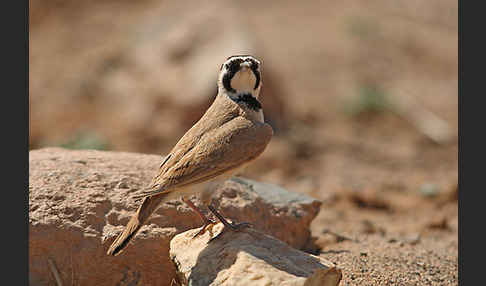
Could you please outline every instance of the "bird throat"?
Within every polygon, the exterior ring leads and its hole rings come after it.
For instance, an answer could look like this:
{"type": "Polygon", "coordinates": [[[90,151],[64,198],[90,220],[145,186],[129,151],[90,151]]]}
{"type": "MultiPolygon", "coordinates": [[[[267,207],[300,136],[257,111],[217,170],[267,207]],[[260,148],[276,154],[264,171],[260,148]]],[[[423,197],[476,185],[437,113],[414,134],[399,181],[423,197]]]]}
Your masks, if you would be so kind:
{"type": "Polygon", "coordinates": [[[242,94],[238,94],[232,99],[236,102],[245,104],[249,109],[259,112],[257,111],[260,111],[262,107],[260,102],[250,93],[240,93],[242,94]]]}
{"type": "Polygon", "coordinates": [[[236,92],[245,86],[250,79],[250,77],[253,77],[254,83],[253,90],[255,90],[259,87],[260,83],[260,73],[256,67],[252,66],[248,74],[247,72],[242,73],[238,71],[240,70],[231,69],[226,73],[224,75],[222,79],[222,83],[224,88],[229,92],[236,92]]]}

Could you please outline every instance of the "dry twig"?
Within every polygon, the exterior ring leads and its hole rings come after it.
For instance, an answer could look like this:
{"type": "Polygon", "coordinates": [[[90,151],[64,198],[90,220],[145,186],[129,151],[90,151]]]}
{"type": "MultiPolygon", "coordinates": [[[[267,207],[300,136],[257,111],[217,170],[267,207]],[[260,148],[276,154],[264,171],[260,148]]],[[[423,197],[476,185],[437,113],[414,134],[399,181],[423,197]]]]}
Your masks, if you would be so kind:
{"type": "Polygon", "coordinates": [[[49,267],[56,280],[56,282],[58,286],[62,286],[62,283],[60,275],[52,259],[49,258],[47,259],[49,267]]]}

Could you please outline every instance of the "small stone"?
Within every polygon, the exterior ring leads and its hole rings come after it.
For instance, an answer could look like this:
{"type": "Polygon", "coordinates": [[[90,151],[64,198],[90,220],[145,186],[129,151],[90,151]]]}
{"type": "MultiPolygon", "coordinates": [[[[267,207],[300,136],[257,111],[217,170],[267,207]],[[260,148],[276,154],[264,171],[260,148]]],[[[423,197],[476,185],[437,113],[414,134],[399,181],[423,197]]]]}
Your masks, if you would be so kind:
{"type": "Polygon", "coordinates": [[[439,191],[439,189],[437,185],[433,183],[425,183],[420,186],[419,191],[423,196],[429,197],[433,197],[437,195],[439,191]]]}
{"type": "Polygon", "coordinates": [[[338,285],[342,277],[341,271],[332,263],[319,257],[294,249],[287,244],[271,236],[265,234],[252,227],[241,231],[227,231],[221,235],[223,228],[223,223],[218,223],[213,228],[213,234],[207,232],[200,236],[193,238],[200,229],[193,229],[177,235],[170,241],[170,256],[177,270],[177,276],[181,285],[254,285],[256,279],[260,281],[259,285],[338,285]],[[211,241],[213,237],[218,237],[211,241]]]}
{"type": "Polygon", "coordinates": [[[412,235],[404,238],[403,241],[405,243],[407,243],[411,245],[415,245],[419,243],[421,239],[421,237],[419,233],[412,235]]]}
{"type": "Polygon", "coordinates": [[[121,189],[128,189],[129,187],[127,183],[127,178],[122,178],[118,183],[116,187],[116,188],[121,189]]]}

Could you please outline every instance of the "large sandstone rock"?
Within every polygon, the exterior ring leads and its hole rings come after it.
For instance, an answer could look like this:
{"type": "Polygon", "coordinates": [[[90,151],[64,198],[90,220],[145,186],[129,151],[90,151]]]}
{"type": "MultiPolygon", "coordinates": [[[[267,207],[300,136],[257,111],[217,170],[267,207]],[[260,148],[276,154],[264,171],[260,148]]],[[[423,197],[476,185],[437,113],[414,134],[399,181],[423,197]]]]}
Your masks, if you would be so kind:
{"type": "MultiPolygon", "coordinates": [[[[148,184],[162,160],[161,156],[130,153],[93,151],[71,151],[59,148],[48,148],[29,152],[29,270],[31,285],[54,284],[55,279],[48,261],[55,265],[64,284],[89,285],[168,285],[175,276],[175,269],[168,256],[170,239],[179,233],[201,226],[201,221],[189,208],[179,201],[172,201],[164,204],[158,209],[124,252],[120,256],[112,257],[105,254],[108,247],[125,225],[139,205],[129,195],[148,184]]],[[[276,237],[297,248],[310,250],[313,241],[308,226],[317,214],[321,203],[309,197],[293,193],[272,185],[264,184],[241,178],[236,178],[216,187],[212,202],[227,218],[254,223],[255,229],[276,237]]]]}
{"type": "Polygon", "coordinates": [[[223,228],[223,224],[219,223],[213,227],[213,234],[207,232],[203,235],[193,238],[198,229],[188,231],[177,235],[170,241],[170,257],[176,266],[178,283],[184,285],[200,286],[211,285],[229,285],[233,286],[260,285],[298,285],[333,286],[338,285],[342,277],[341,270],[337,269],[334,264],[319,257],[311,255],[295,249],[277,239],[251,228],[247,228],[238,232],[227,231],[219,236],[223,228]],[[208,241],[215,236],[216,240],[208,241]]]}

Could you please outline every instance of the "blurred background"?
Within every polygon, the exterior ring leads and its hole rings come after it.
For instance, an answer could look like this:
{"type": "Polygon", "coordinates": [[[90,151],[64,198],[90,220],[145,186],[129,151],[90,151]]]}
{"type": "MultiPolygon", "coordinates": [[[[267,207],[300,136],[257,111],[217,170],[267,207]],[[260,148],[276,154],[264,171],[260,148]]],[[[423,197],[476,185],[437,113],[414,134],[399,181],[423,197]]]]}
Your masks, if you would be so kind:
{"type": "MultiPolygon", "coordinates": [[[[293,191],[307,194],[322,200],[325,206],[315,223],[318,233],[332,221],[335,228],[343,232],[370,231],[369,220],[389,232],[423,232],[419,220],[443,213],[453,240],[457,230],[458,129],[458,2],[449,0],[308,1],[133,1],[46,1],[30,0],[29,86],[30,98],[30,149],[53,146],[160,154],[166,154],[184,133],[197,121],[214,99],[219,66],[231,54],[250,53],[263,61],[263,86],[261,96],[266,119],[274,127],[275,135],[265,152],[245,173],[247,177],[280,185],[293,191]]],[[[321,237],[321,246],[330,242],[321,237]]]]}

